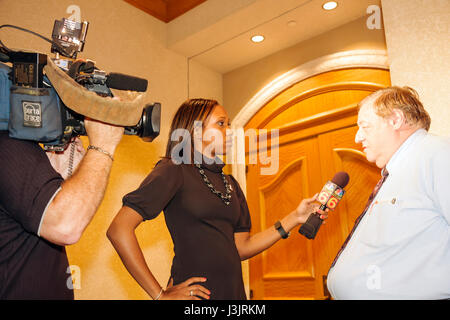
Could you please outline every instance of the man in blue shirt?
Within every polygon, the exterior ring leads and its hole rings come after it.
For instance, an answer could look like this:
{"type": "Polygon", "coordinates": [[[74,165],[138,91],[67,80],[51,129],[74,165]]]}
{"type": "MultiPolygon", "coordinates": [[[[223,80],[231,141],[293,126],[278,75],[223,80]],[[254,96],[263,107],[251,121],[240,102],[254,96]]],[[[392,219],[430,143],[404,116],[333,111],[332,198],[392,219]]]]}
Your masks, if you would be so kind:
{"type": "Polygon", "coordinates": [[[417,93],[412,88],[391,87],[377,91],[359,103],[358,123],[359,129],[354,140],[362,145],[367,159],[382,168],[383,180],[378,185],[368,206],[356,223],[349,237],[333,263],[328,276],[328,288],[334,299],[450,299],[450,140],[429,134],[430,118],[419,99],[417,93]]]}

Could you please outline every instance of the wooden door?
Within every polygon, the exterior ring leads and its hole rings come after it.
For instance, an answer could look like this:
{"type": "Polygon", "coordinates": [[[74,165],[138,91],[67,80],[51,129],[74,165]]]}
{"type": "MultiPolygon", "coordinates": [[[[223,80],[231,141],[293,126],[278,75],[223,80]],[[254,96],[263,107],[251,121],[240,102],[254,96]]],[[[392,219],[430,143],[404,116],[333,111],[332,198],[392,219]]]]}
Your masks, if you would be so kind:
{"type": "MultiPolygon", "coordinates": [[[[326,181],[331,180],[337,171],[347,171],[351,180],[346,188],[346,194],[335,211],[330,214],[329,218],[314,240],[308,240],[297,232],[299,228],[292,230],[290,239],[279,241],[271,248],[250,260],[249,264],[251,299],[326,299],[323,283],[331,263],[352,227],[356,218],[364,207],[369,195],[379,178],[380,170],[372,164],[368,163],[359,146],[353,141],[357,130],[357,103],[370,93],[390,84],[388,71],[375,69],[348,69],[329,72],[304,80],[281,93],[267,104],[248,122],[245,129],[279,129],[279,148],[270,152],[278,151],[279,159],[278,171],[272,175],[262,175],[260,170],[266,166],[259,162],[247,165],[247,198],[252,218],[252,234],[273,226],[279,219],[296,208],[301,199],[312,196],[321,190],[326,181]]],[[[249,159],[248,155],[261,150],[251,150],[247,145],[247,164],[249,159]]],[[[267,140],[270,146],[271,140],[270,134],[267,140]]]]}

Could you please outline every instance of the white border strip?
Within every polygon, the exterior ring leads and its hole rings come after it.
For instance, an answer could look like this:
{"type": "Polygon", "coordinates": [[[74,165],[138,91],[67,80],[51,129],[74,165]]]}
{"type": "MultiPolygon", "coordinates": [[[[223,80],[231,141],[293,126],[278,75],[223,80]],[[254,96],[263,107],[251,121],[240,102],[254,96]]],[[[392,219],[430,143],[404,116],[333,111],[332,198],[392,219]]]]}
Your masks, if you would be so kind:
{"type": "Polygon", "coordinates": [[[50,199],[47,204],[42,215],[38,229],[37,234],[37,236],[41,237],[40,233],[41,231],[42,224],[48,208],[53,200],[56,196],[61,190],[63,188],[59,187],[50,199]]]}

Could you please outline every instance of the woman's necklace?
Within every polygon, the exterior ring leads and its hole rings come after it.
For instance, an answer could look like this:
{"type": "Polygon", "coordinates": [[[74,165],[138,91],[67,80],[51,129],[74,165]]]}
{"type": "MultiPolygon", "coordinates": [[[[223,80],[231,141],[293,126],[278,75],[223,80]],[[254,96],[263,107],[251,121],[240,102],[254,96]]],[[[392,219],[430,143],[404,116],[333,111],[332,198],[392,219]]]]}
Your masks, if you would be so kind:
{"type": "Polygon", "coordinates": [[[222,171],[221,174],[226,190],[226,194],[225,195],[221,192],[215,189],[211,182],[209,180],[200,164],[195,164],[195,165],[198,169],[201,175],[203,180],[207,186],[208,186],[212,193],[216,194],[227,206],[231,203],[231,195],[232,189],[226,178],[224,173],[222,171]]]}

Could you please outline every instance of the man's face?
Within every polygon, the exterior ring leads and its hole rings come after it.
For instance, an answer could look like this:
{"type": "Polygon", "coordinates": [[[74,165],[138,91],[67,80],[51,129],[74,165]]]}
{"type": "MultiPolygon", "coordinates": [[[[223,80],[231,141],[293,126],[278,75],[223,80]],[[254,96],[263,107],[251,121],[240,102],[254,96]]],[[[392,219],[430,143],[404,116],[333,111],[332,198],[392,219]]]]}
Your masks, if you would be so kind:
{"type": "Polygon", "coordinates": [[[355,137],[355,143],[361,143],[368,162],[375,162],[379,168],[383,168],[387,163],[395,151],[394,148],[394,134],[395,132],[393,126],[389,124],[388,119],[384,119],[375,113],[373,105],[373,101],[365,102],[360,109],[358,116],[358,122],[357,122],[359,129],[355,137]]]}

